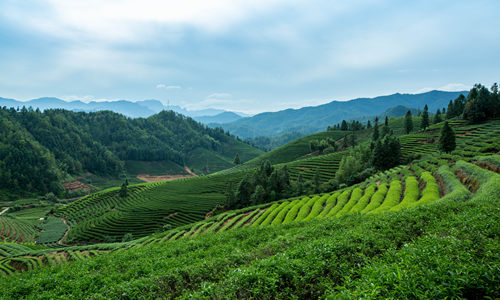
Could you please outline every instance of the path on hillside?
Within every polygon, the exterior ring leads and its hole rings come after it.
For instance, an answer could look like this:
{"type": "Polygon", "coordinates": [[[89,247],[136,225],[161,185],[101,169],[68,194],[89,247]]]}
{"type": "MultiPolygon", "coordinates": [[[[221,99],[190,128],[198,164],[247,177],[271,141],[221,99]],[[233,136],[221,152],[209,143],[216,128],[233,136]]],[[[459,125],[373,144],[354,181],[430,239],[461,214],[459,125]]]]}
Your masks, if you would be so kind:
{"type": "Polygon", "coordinates": [[[188,166],[186,166],[184,167],[187,172],[193,176],[196,176],[194,177],[199,176],[193,172],[188,166]]]}
{"type": "Polygon", "coordinates": [[[1,215],[8,211],[9,209],[9,207],[7,207],[3,209],[0,213],[0,215],[1,215]]]}
{"type": "Polygon", "coordinates": [[[62,242],[66,237],[70,230],[70,226],[69,226],[65,217],[63,217],[61,218],[63,222],[67,227],[67,229],[64,235],[63,236],[57,243],[58,244],[62,245],[62,242]]]}

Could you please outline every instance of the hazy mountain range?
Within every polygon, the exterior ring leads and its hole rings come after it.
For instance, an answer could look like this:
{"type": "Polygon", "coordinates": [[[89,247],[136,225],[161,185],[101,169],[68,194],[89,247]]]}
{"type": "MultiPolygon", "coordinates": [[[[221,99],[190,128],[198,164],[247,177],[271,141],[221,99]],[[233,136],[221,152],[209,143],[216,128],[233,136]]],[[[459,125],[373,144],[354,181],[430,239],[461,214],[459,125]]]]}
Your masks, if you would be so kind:
{"type": "Polygon", "coordinates": [[[278,136],[288,132],[298,132],[302,134],[308,134],[324,130],[330,125],[331,126],[340,122],[344,119],[349,120],[355,119],[360,120],[367,120],[371,115],[374,118],[384,113],[389,109],[393,108],[400,111],[399,112],[388,113],[392,116],[397,116],[401,114],[401,107],[396,109],[397,106],[402,106],[414,109],[423,109],[427,103],[430,113],[435,113],[437,109],[447,108],[449,101],[455,99],[461,94],[467,95],[468,91],[457,92],[431,91],[426,93],[416,94],[402,94],[398,93],[390,95],[371,98],[359,98],[348,101],[333,101],[329,103],[317,106],[305,107],[298,109],[289,109],[276,112],[269,112],[258,114],[252,117],[242,118],[233,122],[224,124],[211,124],[211,126],[220,126],[229,131],[233,134],[243,138],[251,138],[261,136],[278,136]]]}
{"type": "Polygon", "coordinates": [[[58,108],[75,111],[96,112],[94,111],[108,110],[125,115],[125,116],[134,118],[141,117],[148,117],[164,110],[172,110],[179,113],[196,119],[201,118],[198,121],[205,123],[222,123],[231,122],[243,117],[250,116],[246,114],[231,112],[224,110],[211,108],[200,110],[188,110],[179,106],[173,105],[166,107],[163,103],[158,100],[146,100],[133,102],[126,100],[98,102],[94,101],[86,103],[78,100],[72,101],[65,101],[59,98],[49,97],[39,98],[27,101],[20,101],[13,99],[9,99],[0,97],[0,106],[12,107],[16,108],[25,106],[26,107],[38,108],[41,110],[58,108]]]}
{"type": "Polygon", "coordinates": [[[456,92],[431,91],[426,93],[416,94],[400,94],[400,93],[372,98],[359,98],[347,101],[333,101],[322,105],[305,107],[298,109],[288,109],[276,112],[265,112],[250,117],[241,113],[232,112],[220,109],[189,110],[175,105],[166,107],[159,100],[146,100],[133,102],[125,100],[101,102],[92,102],[86,103],[78,100],[69,102],[56,98],[39,98],[24,102],[0,97],[0,106],[19,107],[23,106],[43,109],[60,108],[75,111],[84,111],[89,112],[103,110],[109,110],[130,117],[148,117],[164,110],[171,110],[193,118],[198,121],[213,127],[222,127],[233,134],[242,138],[251,138],[261,136],[273,137],[292,132],[296,132],[303,135],[320,131],[341,121],[354,119],[365,121],[373,117],[382,115],[386,113],[391,116],[398,116],[405,113],[406,108],[421,109],[427,104],[431,114],[438,109],[446,108],[449,101],[454,99],[461,94],[467,95],[468,91],[456,92]],[[391,109],[396,111],[387,113],[391,109]]]}

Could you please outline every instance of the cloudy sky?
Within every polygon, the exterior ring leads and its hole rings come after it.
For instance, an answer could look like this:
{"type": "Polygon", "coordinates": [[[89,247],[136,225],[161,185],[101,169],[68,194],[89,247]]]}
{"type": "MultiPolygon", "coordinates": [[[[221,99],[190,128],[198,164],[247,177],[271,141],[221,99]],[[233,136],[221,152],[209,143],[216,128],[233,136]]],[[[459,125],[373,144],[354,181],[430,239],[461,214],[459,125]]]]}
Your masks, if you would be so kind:
{"type": "Polygon", "coordinates": [[[461,1],[457,0],[411,1],[261,0],[219,0],[215,1],[197,0],[170,1],[160,0],[88,0],[84,1],[62,0],[33,1],[1,0],[0,5],[0,96],[24,100],[45,96],[84,100],[121,99],[135,100],[156,99],[192,109],[212,107],[253,113],[319,104],[331,101],[403,92],[414,93],[433,89],[463,90],[478,82],[488,85],[500,80],[500,1],[461,1]]]}

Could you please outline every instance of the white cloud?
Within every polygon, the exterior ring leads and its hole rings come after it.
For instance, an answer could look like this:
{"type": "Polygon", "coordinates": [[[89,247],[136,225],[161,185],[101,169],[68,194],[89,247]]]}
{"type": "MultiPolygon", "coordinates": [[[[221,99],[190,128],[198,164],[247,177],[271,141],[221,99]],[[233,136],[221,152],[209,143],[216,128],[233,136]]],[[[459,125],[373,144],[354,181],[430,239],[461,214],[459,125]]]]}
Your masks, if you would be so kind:
{"type": "Polygon", "coordinates": [[[158,89],[180,89],[183,87],[176,85],[169,85],[161,84],[157,84],[156,87],[158,89]]]}
{"type": "Polygon", "coordinates": [[[283,0],[220,0],[216,1],[196,0],[109,0],[105,1],[95,0],[80,1],[76,0],[51,0],[47,1],[32,1],[35,8],[27,12],[28,7],[21,3],[11,2],[3,6],[4,12],[0,14],[22,26],[27,26],[34,30],[53,35],[79,40],[83,37],[91,39],[126,42],[141,40],[148,37],[151,32],[159,29],[159,26],[168,26],[168,30],[161,28],[163,32],[171,31],[174,37],[180,26],[194,28],[207,32],[214,32],[223,31],[229,28],[231,24],[242,21],[254,15],[269,11],[281,4],[290,2],[283,0]]]}

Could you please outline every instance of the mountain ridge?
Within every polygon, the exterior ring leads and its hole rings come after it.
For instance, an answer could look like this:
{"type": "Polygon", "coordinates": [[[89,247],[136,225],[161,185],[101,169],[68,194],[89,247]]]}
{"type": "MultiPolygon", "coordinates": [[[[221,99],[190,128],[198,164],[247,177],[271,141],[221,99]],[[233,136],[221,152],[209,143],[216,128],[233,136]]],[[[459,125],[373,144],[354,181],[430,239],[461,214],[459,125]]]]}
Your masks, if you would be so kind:
{"type": "Polygon", "coordinates": [[[422,109],[427,104],[431,113],[440,108],[447,107],[449,101],[454,99],[461,94],[467,95],[468,91],[454,92],[449,92],[433,90],[425,93],[415,94],[403,94],[399,93],[371,98],[358,98],[346,101],[339,101],[335,100],[328,103],[317,106],[309,106],[298,109],[290,109],[274,112],[266,112],[247,118],[243,118],[234,122],[225,124],[215,124],[211,126],[220,126],[233,134],[242,138],[250,138],[258,136],[274,136],[282,134],[286,132],[295,131],[305,134],[309,134],[323,130],[328,126],[341,122],[343,119],[350,120],[371,115],[379,115],[385,112],[389,108],[401,105],[417,109],[422,109]]]}

